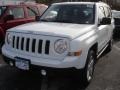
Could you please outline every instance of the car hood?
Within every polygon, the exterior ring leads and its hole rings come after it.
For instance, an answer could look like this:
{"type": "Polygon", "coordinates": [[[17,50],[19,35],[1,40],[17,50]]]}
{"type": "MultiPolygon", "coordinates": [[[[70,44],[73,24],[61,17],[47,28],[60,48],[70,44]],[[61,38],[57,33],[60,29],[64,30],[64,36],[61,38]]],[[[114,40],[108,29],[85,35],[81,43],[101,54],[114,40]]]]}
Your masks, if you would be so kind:
{"type": "Polygon", "coordinates": [[[80,24],[60,23],[44,22],[33,22],[35,23],[30,23],[18,26],[13,28],[7,31],[9,31],[23,33],[29,33],[34,34],[47,35],[51,36],[66,37],[72,39],[73,39],[90,31],[94,29],[95,27],[95,25],[80,24]]]}

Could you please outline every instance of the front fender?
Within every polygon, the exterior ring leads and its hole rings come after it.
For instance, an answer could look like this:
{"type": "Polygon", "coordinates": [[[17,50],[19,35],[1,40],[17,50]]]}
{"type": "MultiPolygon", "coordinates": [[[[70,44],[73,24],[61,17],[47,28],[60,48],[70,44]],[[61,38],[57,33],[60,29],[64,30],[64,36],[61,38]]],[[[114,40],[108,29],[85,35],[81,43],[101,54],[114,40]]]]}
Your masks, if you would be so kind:
{"type": "Polygon", "coordinates": [[[0,40],[3,40],[5,37],[5,33],[1,27],[0,28],[0,40]]]}
{"type": "Polygon", "coordinates": [[[79,65],[81,66],[78,66],[84,68],[86,63],[88,52],[89,50],[97,41],[98,36],[97,35],[95,30],[93,30],[89,32],[71,41],[70,46],[70,52],[74,52],[82,50],[82,53],[79,58],[81,58],[78,60],[80,60],[78,64],[79,65]]]}

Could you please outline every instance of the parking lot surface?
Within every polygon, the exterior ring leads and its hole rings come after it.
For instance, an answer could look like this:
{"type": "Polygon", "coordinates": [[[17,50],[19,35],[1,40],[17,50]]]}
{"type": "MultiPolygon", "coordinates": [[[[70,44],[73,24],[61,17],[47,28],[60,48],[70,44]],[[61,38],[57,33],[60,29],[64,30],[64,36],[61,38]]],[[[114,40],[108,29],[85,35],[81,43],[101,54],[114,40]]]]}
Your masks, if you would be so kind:
{"type": "MultiPolygon", "coordinates": [[[[98,61],[96,65],[96,67],[93,80],[92,81],[88,86],[82,86],[77,77],[73,76],[61,75],[50,77],[49,76],[48,82],[44,83],[49,86],[47,90],[120,90],[120,41],[118,40],[114,42],[113,49],[110,53],[106,53],[102,55],[100,59],[98,61]]],[[[0,90],[41,90],[41,86],[43,82],[42,81],[42,77],[39,72],[29,72],[21,71],[17,69],[11,67],[5,64],[0,54],[0,90]]],[[[46,89],[42,88],[43,89],[45,90],[46,89]]]]}

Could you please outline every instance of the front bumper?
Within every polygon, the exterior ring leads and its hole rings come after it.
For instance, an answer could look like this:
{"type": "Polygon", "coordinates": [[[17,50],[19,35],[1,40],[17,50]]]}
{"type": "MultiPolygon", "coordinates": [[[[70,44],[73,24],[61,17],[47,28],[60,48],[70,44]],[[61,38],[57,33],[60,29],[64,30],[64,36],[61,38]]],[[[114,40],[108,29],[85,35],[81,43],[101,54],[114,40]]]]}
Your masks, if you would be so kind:
{"type": "Polygon", "coordinates": [[[63,60],[53,60],[44,58],[34,57],[19,53],[14,52],[9,49],[4,45],[2,48],[2,54],[6,57],[10,59],[6,59],[9,61],[11,58],[11,60],[15,60],[15,57],[18,57],[30,60],[31,65],[39,66],[43,67],[47,67],[54,68],[62,69],[67,68],[65,69],[70,68],[80,69],[84,68],[84,64],[80,62],[83,61],[79,58],[81,57],[67,57],[63,60]]]}
{"type": "MultiPolygon", "coordinates": [[[[36,72],[40,71],[45,70],[47,74],[48,76],[48,74],[51,75],[63,75],[64,74],[75,75],[80,73],[80,70],[73,68],[55,68],[47,67],[39,66],[31,64],[30,65],[29,70],[32,71],[38,71],[36,72]]],[[[13,65],[11,66],[16,67],[15,64],[15,60],[9,58],[3,55],[4,60],[9,66],[12,61],[13,65]]],[[[42,74],[42,73],[41,72],[41,74],[42,74]]]]}

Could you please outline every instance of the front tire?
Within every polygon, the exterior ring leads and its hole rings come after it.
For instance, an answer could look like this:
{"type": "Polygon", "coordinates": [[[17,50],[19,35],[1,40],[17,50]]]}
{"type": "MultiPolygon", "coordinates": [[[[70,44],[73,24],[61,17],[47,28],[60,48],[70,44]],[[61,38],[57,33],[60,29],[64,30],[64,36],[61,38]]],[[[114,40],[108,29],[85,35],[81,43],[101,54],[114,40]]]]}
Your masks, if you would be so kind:
{"type": "Polygon", "coordinates": [[[94,69],[95,65],[96,56],[94,51],[92,50],[91,49],[88,53],[87,61],[85,67],[82,72],[82,80],[85,85],[88,85],[91,81],[93,78],[94,69]]]}

